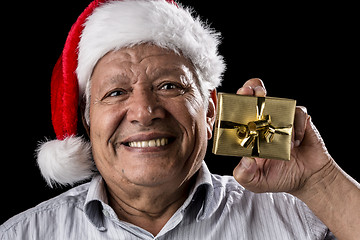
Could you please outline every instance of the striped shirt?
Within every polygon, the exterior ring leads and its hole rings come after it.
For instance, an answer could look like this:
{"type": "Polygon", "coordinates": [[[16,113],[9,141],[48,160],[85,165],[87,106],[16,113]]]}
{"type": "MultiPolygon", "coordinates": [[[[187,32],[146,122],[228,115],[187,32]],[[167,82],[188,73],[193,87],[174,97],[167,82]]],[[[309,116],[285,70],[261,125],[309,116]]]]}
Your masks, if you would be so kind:
{"type": "Polygon", "coordinates": [[[333,239],[333,235],[329,232],[327,227],[315,216],[305,204],[298,199],[286,193],[267,193],[255,194],[245,189],[235,181],[233,177],[216,175],[210,173],[204,162],[197,175],[195,183],[187,199],[168,221],[156,237],[141,228],[126,222],[120,221],[114,211],[108,204],[107,196],[103,179],[100,175],[94,177],[91,182],[76,187],[58,196],[20,214],[10,219],[0,226],[0,239],[47,239],[72,239],[76,240],[87,239],[186,239],[277,239],[302,239],[333,239]]]}

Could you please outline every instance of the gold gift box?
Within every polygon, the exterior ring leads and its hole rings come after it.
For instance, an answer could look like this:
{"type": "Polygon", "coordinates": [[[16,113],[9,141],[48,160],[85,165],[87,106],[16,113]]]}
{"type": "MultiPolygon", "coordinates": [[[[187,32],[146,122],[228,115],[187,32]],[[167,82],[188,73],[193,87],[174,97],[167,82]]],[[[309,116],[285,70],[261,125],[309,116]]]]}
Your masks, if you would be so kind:
{"type": "Polygon", "coordinates": [[[290,160],[291,146],[291,138],[295,111],[296,101],[291,99],[268,97],[263,97],[245,96],[234,94],[218,93],[218,108],[214,134],[213,153],[218,155],[255,157],[284,160],[290,160]]]}

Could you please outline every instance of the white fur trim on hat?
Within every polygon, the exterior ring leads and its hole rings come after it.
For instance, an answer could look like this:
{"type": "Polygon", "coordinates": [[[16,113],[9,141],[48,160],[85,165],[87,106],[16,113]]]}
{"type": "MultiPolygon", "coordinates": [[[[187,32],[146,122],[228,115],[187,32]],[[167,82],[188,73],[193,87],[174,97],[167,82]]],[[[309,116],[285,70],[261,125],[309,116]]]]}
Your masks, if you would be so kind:
{"type": "Polygon", "coordinates": [[[62,185],[72,185],[77,182],[85,180],[91,177],[94,173],[95,168],[92,160],[90,143],[79,137],[72,136],[61,140],[52,140],[41,144],[37,150],[37,163],[44,178],[50,187],[52,187],[57,184],[62,185]]]}
{"type": "Polygon", "coordinates": [[[96,8],[92,14],[87,20],[79,44],[78,66],[76,71],[79,83],[79,97],[83,96],[87,83],[91,76],[93,69],[100,58],[110,51],[143,43],[151,43],[174,51],[182,54],[193,62],[199,78],[208,89],[213,89],[219,86],[225,66],[222,56],[218,54],[218,46],[220,42],[220,34],[211,29],[202,22],[199,18],[193,17],[190,9],[186,9],[179,5],[171,4],[163,0],[144,1],[124,0],[122,1],[109,1],[96,8]]]}

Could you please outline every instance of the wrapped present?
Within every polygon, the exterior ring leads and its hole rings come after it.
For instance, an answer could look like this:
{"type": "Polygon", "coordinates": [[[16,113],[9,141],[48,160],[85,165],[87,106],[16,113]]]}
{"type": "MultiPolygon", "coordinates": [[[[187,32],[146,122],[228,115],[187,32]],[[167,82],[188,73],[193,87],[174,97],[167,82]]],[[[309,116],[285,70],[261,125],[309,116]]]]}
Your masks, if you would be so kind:
{"type": "Polygon", "coordinates": [[[215,127],[213,149],[213,154],[232,156],[244,156],[266,158],[284,160],[290,160],[291,146],[291,138],[295,111],[296,101],[291,99],[264,97],[244,96],[234,94],[218,93],[218,105],[217,117],[215,127]]]}

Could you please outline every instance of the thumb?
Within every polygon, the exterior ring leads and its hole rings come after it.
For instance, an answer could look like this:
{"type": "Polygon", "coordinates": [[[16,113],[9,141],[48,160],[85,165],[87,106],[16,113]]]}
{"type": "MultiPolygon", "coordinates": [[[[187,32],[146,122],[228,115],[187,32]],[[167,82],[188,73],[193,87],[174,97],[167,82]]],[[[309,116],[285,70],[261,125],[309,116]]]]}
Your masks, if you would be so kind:
{"type": "Polygon", "coordinates": [[[326,149],[325,145],[321,136],[319,132],[313,123],[311,118],[310,115],[307,119],[307,122],[305,131],[305,135],[303,140],[301,144],[303,146],[316,146],[320,145],[321,147],[326,149]]]}
{"type": "Polygon", "coordinates": [[[307,160],[312,162],[312,166],[316,166],[316,163],[321,165],[324,163],[323,161],[327,162],[331,157],[329,154],[324,142],[319,132],[313,123],[311,118],[308,118],[308,120],[303,141],[302,141],[299,149],[303,159],[307,159],[307,160]]]}
{"type": "Polygon", "coordinates": [[[249,186],[254,179],[256,173],[257,167],[257,165],[255,159],[247,157],[243,157],[240,162],[235,168],[233,172],[233,175],[237,182],[238,182],[245,187],[249,186]]]}

